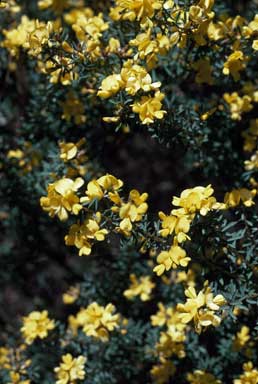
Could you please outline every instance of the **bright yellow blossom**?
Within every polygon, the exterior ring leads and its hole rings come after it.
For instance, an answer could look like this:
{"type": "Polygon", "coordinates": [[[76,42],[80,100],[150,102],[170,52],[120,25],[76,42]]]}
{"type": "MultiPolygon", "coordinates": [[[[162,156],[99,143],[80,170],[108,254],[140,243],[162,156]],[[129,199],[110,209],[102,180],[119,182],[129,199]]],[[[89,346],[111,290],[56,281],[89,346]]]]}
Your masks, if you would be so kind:
{"type": "Polygon", "coordinates": [[[253,363],[252,362],[248,362],[244,364],[243,363],[243,368],[244,372],[245,373],[241,374],[239,378],[234,380],[233,383],[234,384],[257,384],[258,382],[258,369],[253,367],[253,363]]]}
{"type": "Polygon", "coordinates": [[[82,207],[79,203],[79,197],[75,194],[78,190],[84,183],[83,178],[78,178],[74,181],[68,178],[63,178],[53,183],[49,184],[47,189],[48,195],[45,197],[41,197],[40,200],[41,207],[48,212],[50,217],[57,215],[60,220],[63,221],[68,219],[68,212],[71,212],[76,215],[78,214],[82,207]]]}
{"type": "Polygon", "coordinates": [[[252,98],[248,95],[244,95],[242,98],[237,92],[233,92],[232,94],[226,93],[223,96],[224,100],[228,103],[230,107],[231,117],[234,120],[241,120],[242,116],[243,113],[248,112],[253,108],[252,102],[252,98]]]}
{"type": "Polygon", "coordinates": [[[99,97],[104,98],[108,98],[116,94],[122,87],[123,83],[120,74],[115,74],[107,76],[105,79],[103,79],[99,90],[97,94],[99,97]]]}
{"type": "Polygon", "coordinates": [[[167,112],[166,111],[161,109],[162,107],[162,100],[163,100],[165,96],[162,92],[157,91],[154,96],[155,97],[149,96],[142,96],[140,100],[141,101],[137,101],[133,104],[132,105],[132,109],[134,113],[138,113],[142,124],[146,124],[148,125],[154,122],[155,119],[162,119],[167,112]]]}
{"type": "Polygon", "coordinates": [[[113,208],[113,211],[119,211],[119,215],[122,220],[120,223],[120,231],[126,235],[129,235],[132,229],[132,223],[140,221],[145,213],[147,212],[148,206],[146,202],[148,195],[147,193],[140,194],[137,190],[131,190],[129,194],[129,198],[127,203],[122,202],[119,198],[119,196],[111,195],[112,199],[117,204],[122,206],[120,208],[116,207],[113,208]]]}
{"type": "Polygon", "coordinates": [[[129,60],[125,62],[121,71],[121,78],[123,82],[123,86],[128,94],[134,95],[141,89],[146,92],[158,89],[162,83],[158,82],[152,83],[151,77],[148,73],[145,68],[137,64],[134,64],[132,60],[129,60]]]}
{"type": "Polygon", "coordinates": [[[198,186],[191,189],[187,189],[182,192],[179,199],[178,197],[173,197],[172,204],[181,208],[177,210],[172,210],[172,213],[175,214],[179,213],[192,215],[198,212],[204,216],[211,210],[216,206],[216,199],[212,195],[214,191],[210,184],[206,187],[198,186]]]}
{"type": "Polygon", "coordinates": [[[128,289],[123,292],[124,296],[129,299],[133,299],[134,297],[139,296],[142,301],[147,301],[151,299],[151,293],[154,287],[155,287],[155,283],[152,282],[150,276],[140,276],[138,279],[135,274],[130,274],[130,279],[131,283],[128,289]]]}
{"type": "Polygon", "coordinates": [[[111,16],[115,21],[120,19],[134,21],[135,19],[139,20],[144,19],[147,17],[151,18],[154,14],[155,10],[159,10],[163,3],[159,0],[116,0],[115,4],[115,8],[111,9],[111,16]]]}
{"type": "Polygon", "coordinates": [[[191,259],[189,259],[191,258],[186,256],[186,253],[184,249],[177,245],[173,245],[168,251],[163,251],[158,255],[157,260],[158,265],[152,270],[157,273],[158,276],[162,275],[164,272],[170,270],[171,268],[175,269],[180,266],[186,267],[191,259]]]}
{"type": "Polygon", "coordinates": [[[242,51],[235,51],[228,57],[226,62],[224,63],[223,72],[224,75],[229,75],[231,74],[235,81],[239,80],[240,79],[240,75],[239,72],[243,70],[245,67],[245,61],[246,59],[242,51]]]}
{"type": "Polygon", "coordinates": [[[22,334],[27,344],[31,344],[36,338],[38,338],[42,339],[47,337],[48,335],[48,331],[54,329],[55,325],[54,321],[49,319],[47,310],[41,311],[43,312],[35,311],[31,312],[28,316],[24,317],[23,318],[23,325],[21,329],[22,334]]]}
{"type": "Polygon", "coordinates": [[[87,361],[86,357],[81,355],[77,357],[73,357],[72,355],[68,353],[68,354],[62,356],[62,361],[59,366],[54,369],[57,378],[56,383],[57,384],[74,384],[79,380],[83,380],[85,377],[85,369],[84,369],[86,361],[87,361]]]}
{"type": "Polygon", "coordinates": [[[103,341],[107,341],[109,337],[109,333],[119,326],[120,314],[114,314],[115,310],[115,306],[111,303],[105,306],[107,307],[100,306],[97,302],[93,302],[86,308],[82,308],[72,320],[71,326],[75,329],[82,328],[83,332],[87,335],[99,339],[103,341]]]}
{"type": "Polygon", "coordinates": [[[222,306],[226,304],[225,298],[220,294],[214,297],[211,291],[210,287],[207,286],[197,294],[194,287],[190,287],[184,291],[187,298],[186,304],[178,304],[177,309],[182,322],[186,324],[193,320],[195,325],[196,332],[200,333],[203,327],[206,327],[211,325],[216,326],[220,325],[221,319],[216,313],[220,308],[222,306]]]}
{"type": "Polygon", "coordinates": [[[123,183],[121,180],[110,174],[105,174],[107,175],[102,176],[96,180],[93,180],[89,182],[87,186],[87,190],[85,191],[86,197],[83,197],[79,200],[83,203],[84,202],[89,202],[95,199],[101,200],[107,192],[111,193],[116,191],[120,189],[123,185],[123,183]]]}
{"type": "Polygon", "coordinates": [[[69,232],[65,237],[65,244],[69,246],[76,246],[79,250],[79,256],[85,255],[87,256],[91,253],[91,249],[94,241],[104,241],[105,237],[108,233],[108,230],[100,228],[101,215],[98,211],[94,217],[86,219],[83,224],[74,224],[70,227],[69,232]]]}

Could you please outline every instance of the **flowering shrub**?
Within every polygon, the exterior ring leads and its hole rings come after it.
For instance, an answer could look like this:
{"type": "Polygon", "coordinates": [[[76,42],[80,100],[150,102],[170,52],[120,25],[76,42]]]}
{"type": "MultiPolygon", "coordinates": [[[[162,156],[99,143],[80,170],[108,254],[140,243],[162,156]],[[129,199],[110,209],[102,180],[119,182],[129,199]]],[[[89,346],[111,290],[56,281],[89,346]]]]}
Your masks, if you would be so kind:
{"type": "Polygon", "coordinates": [[[4,384],[101,384],[144,383],[237,384],[258,383],[258,222],[257,199],[258,177],[258,86],[257,75],[258,27],[257,0],[235,1],[211,0],[44,0],[26,1],[0,0],[0,103],[1,245],[0,382],[4,384]]]}

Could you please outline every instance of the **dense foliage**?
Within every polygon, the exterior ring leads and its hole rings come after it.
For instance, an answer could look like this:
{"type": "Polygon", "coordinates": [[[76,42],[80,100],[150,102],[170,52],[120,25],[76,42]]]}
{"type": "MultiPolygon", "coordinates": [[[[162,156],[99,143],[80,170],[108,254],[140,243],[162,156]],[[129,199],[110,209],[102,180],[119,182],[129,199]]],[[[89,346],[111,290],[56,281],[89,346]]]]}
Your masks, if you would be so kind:
{"type": "Polygon", "coordinates": [[[0,313],[0,382],[4,384],[121,384],[127,383],[258,384],[258,212],[256,202],[258,182],[258,84],[257,75],[258,27],[257,0],[115,0],[111,1],[71,0],[0,1],[0,129],[1,224],[0,313]]]}

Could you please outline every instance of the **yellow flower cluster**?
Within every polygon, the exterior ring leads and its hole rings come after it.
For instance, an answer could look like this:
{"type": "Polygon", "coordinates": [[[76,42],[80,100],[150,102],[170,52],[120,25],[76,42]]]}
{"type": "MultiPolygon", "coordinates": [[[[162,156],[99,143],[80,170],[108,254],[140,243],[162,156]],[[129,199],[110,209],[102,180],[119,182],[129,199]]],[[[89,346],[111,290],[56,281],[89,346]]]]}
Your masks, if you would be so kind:
{"type": "Polygon", "coordinates": [[[19,52],[19,48],[21,47],[28,51],[28,55],[37,56],[41,53],[43,45],[47,44],[51,33],[53,30],[53,24],[50,22],[46,23],[36,20],[31,20],[26,16],[22,16],[21,22],[16,29],[4,30],[3,31],[5,38],[1,45],[6,48],[7,48],[12,56],[16,56],[19,52]]]}
{"type": "Polygon", "coordinates": [[[23,318],[23,325],[21,329],[22,334],[27,344],[31,344],[36,338],[38,338],[42,339],[47,337],[48,335],[48,331],[54,329],[55,325],[54,321],[49,319],[47,310],[41,311],[43,312],[35,311],[31,312],[28,316],[24,317],[23,318]]]}
{"type": "Polygon", "coordinates": [[[115,306],[111,303],[105,306],[107,307],[100,306],[97,302],[93,302],[86,308],[81,308],[79,312],[74,316],[69,316],[69,324],[74,333],[77,333],[78,328],[82,328],[82,331],[88,336],[93,337],[100,340],[104,342],[109,340],[109,333],[115,330],[119,326],[120,314],[114,314],[115,310],[115,306]]]}
{"type": "Polygon", "coordinates": [[[73,178],[79,176],[84,176],[88,170],[87,166],[88,156],[86,155],[86,151],[84,147],[86,142],[84,138],[75,143],[71,142],[59,142],[60,155],[60,159],[65,163],[69,163],[67,170],[66,176],[69,178],[73,178]]]}
{"type": "Polygon", "coordinates": [[[243,363],[243,368],[244,372],[239,378],[234,380],[233,384],[245,384],[254,383],[254,384],[258,382],[258,371],[255,367],[254,369],[252,362],[248,362],[244,364],[243,363]]]}
{"type": "Polygon", "coordinates": [[[27,345],[21,344],[14,348],[10,348],[0,347],[0,368],[4,370],[6,369],[9,370],[9,374],[11,382],[7,384],[30,384],[31,381],[27,379],[27,369],[31,364],[31,360],[26,358],[25,356],[27,345]]]}
{"type": "Polygon", "coordinates": [[[245,188],[241,188],[239,189],[235,189],[230,192],[225,193],[224,202],[227,208],[239,206],[241,202],[247,207],[250,207],[255,204],[253,200],[257,193],[257,189],[249,190],[245,188]]]}
{"type": "Polygon", "coordinates": [[[216,379],[214,375],[201,370],[197,370],[192,373],[189,373],[187,376],[187,381],[191,384],[208,384],[206,383],[213,384],[222,384],[222,382],[220,380],[216,379]]]}
{"type": "Polygon", "coordinates": [[[237,92],[233,92],[232,94],[226,93],[223,96],[224,99],[229,106],[230,107],[231,117],[234,120],[241,120],[242,116],[242,114],[251,111],[253,108],[252,102],[252,98],[248,95],[244,95],[242,98],[237,92]]]}
{"type": "Polygon", "coordinates": [[[152,291],[155,287],[155,283],[152,282],[150,276],[140,276],[138,279],[135,274],[131,274],[130,277],[130,281],[131,283],[128,289],[123,292],[124,296],[128,299],[132,299],[137,296],[140,296],[141,301],[147,301],[151,299],[151,295],[152,291]]]}
{"type": "Polygon", "coordinates": [[[144,124],[148,124],[153,123],[155,119],[162,119],[166,111],[162,110],[162,101],[165,95],[159,91],[157,91],[161,84],[160,82],[152,82],[151,76],[148,73],[145,68],[133,62],[133,60],[129,60],[124,63],[121,73],[110,75],[104,79],[98,92],[98,96],[102,98],[108,98],[114,95],[123,89],[130,95],[135,95],[140,90],[145,92],[156,91],[154,95],[142,96],[139,101],[136,101],[131,105],[133,112],[138,113],[141,121],[144,124]]]}
{"type": "MultiPolygon", "coordinates": [[[[79,255],[89,255],[94,241],[103,241],[110,230],[101,227],[101,220],[102,216],[100,212],[95,212],[89,206],[94,200],[99,201],[105,199],[110,203],[109,210],[110,214],[117,214],[117,220],[120,220],[119,225],[113,228],[114,231],[122,233],[127,236],[130,236],[133,229],[133,224],[141,221],[148,208],[146,201],[148,196],[147,193],[140,194],[137,190],[130,190],[128,201],[125,202],[120,196],[118,192],[123,185],[123,182],[112,175],[107,174],[89,182],[84,196],[79,197],[77,193],[84,183],[83,179],[79,177],[74,180],[66,177],[49,184],[47,189],[48,195],[40,198],[41,207],[48,213],[50,217],[58,216],[60,220],[64,221],[68,219],[69,214],[77,215],[83,210],[87,215],[86,219],[82,222],[79,221],[71,226],[68,233],[65,237],[65,243],[69,246],[76,246],[79,250],[79,255]]],[[[65,163],[70,161],[75,162],[75,169],[80,170],[81,160],[78,151],[82,143],[78,142],[78,144],[61,142],[60,145],[61,152],[60,156],[65,163]]],[[[85,158],[83,153],[82,158],[85,158]]],[[[68,168],[69,174],[71,173],[68,168]]]]}
{"type": "Polygon", "coordinates": [[[170,377],[174,375],[176,371],[176,368],[174,364],[170,361],[164,358],[160,358],[160,360],[159,364],[153,366],[150,372],[156,384],[164,384],[168,382],[170,377]]]}
{"type": "Polygon", "coordinates": [[[49,184],[47,189],[48,195],[45,197],[41,197],[40,200],[41,207],[47,212],[48,212],[50,217],[53,217],[57,215],[60,220],[64,221],[68,219],[68,212],[77,216],[82,207],[79,203],[80,200],[76,193],[79,189],[84,183],[83,178],[78,178],[74,181],[68,178],[63,178],[53,183],[49,184]]]}
{"type": "Polygon", "coordinates": [[[186,240],[190,240],[190,238],[187,234],[190,229],[190,225],[196,214],[206,215],[210,210],[222,208],[221,204],[217,203],[216,199],[212,195],[214,192],[210,185],[206,187],[196,187],[184,190],[179,197],[174,197],[172,203],[178,209],[173,209],[168,216],[161,212],[158,213],[161,220],[162,229],[159,232],[162,237],[173,236],[173,243],[169,250],[160,252],[156,259],[158,264],[154,269],[157,275],[161,275],[172,268],[176,268],[180,266],[186,267],[191,259],[186,256],[186,252],[182,247],[178,245],[186,240]]]}
{"type": "Polygon", "coordinates": [[[108,233],[107,229],[100,229],[101,215],[99,211],[95,215],[87,219],[81,224],[74,224],[70,227],[68,235],[65,236],[65,244],[68,246],[76,246],[79,250],[79,256],[85,255],[87,256],[91,253],[92,243],[95,240],[100,241],[104,241],[105,237],[108,233]]]}
{"type": "Polygon", "coordinates": [[[203,289],[197,294],[194,287],[190,287],[184,291],[187,298],[186,303],[177,305],[177,309],[179,312],[179,317],[184,324],[194,321],[195,328],[197,333],[201,333],[203,327],[205,328],[211,325],[216,327],[220,324],[221,320],[217,313],[220,309],[220,307],[226,304],[225,298],[220,294],[214,297],[210,287],[208,286],[206,281],[203,289]]]}
{"type": "Polygon", "coordinates": [[[240,330],[236,335],[233,340],[233,350],[235,351],[239,351],[245,347],[248,342],[251,338],[250,333],[250,328],[246,326],[242,326],[240,330]]]}
{"type": "Polygon", "coordinates": [[[172,355],[176,355],[180,359],[185,357],[184,342],[186,338],[186,324],[182,323],[182,322],[176,309],[172,307],[165,307],[162,303],[158,303],[159,310],[156,314],[151,316],[151,324],[154,326],[162,327],[166,326],[165,331],[161,331],[158,343],[156,344],[156,348],[158,355],[159,360],[159,364],[153,366],[151,370],[152,375],[158,383],[162,384],[167,382],[168,378],[175,373],[175,368],[169,359],[172,355]]]}
{"type": "Polygon", "coordinates": [[[151,18],[154,14],[155,10],[159,10],[162,6],[162,0],[147,0],[149,1],[143,0],[116,0],[115,6],[111,11],[111,17],[116,21],[120,19],[132,21],[137,20],[141,20],[147,18],[151,18]]]}
{"type": "Polygon", "coordinates": [[[108,24],[104,21],[102,12],[95,16],[92,8],[84,8],[80,9],[73,9],[68,13],[64,17],[65,21],[72,26],[72,28],[75,33],[78,40],[83,46],[83,56],[86,56],[94,60],[102,55],[101,49],[102,45],[101,41],[102,33],[108,29],[108,24]]]}
{"type": "Polygon", "coordinates": [[[68,353],[68,354],[62,356],[62,361],[59,366],[54,369],[57,378],[56,383],[57,384],[76,384],[77,380],[83,380],[85,377],[85,369],[84,369],[86,361],[87,361],[86,357],[85,357],[81,355],[77,357],[73,357],[72,355],[68,353]]]}
{"type": "Polygon", "coordinates": [[[117,190],[118,190],[123,186],[123,182],[112,175],[108,174],[107,174],[95,180],[90,181],[87,185],[87,190],[85,191],[86,197],[83,197],[80,199],[81,203],[89,203],[95,199],[100,200],[104,198],[105,197],[111,197],[114,193],[117,197],[117,190]]]}
{"type": "Polygon", "coordinates": [[[240,78],[240,76],[239,72],[245,69],[245,59],[244,55],[242,51],[235,51],[228,57],[226,62],[224,63],[223,72],[224,75],[232,75],[233,79],[237,82],[240,78]]]}
{"type": "Polygon", "coordinates": [[[206,57],[201,59],[200,59],[193,63],[192,66],[197,73],[195,77],[195,80],[197,84],[201,84],[205,83],[211,85],[214,83],[214,80],[212,76],[212,67],[210,63],[210,59],[206,57]]]}
{"type": "Polygon", "coordinates": [[[117,230],[127,236],[131,234],[133,227],[132,223],[141,221],[148,208],[146,201],[148,197],[147,193],[140,194],[136,189],[130,191],[128,201],[126,202],[123,201],[117,192],[115,193],[109,193],[110,200],[116,204],[111,208],[113,212],[118,212],[120,219],[122,219],[117,230]]]}
{"type": "Polygon", "coordinates": [[[161,84],[160,82],[153,83],[151,77],[144,67],[137,64],[132,60],[127,60],[124,64],[122,68],[121,73],[111,75],[105,78],[102,82],[99,90],[97,95],[102,98],[108,98],[114,95],[118,92],[124,88],[129,95],[134,95],[140,90],[147,92],[159,88],[161,84]]]}
{"type": "Polygon", "coordinates": [[[21,8],[16,2],[15,0],[8,0],[8,2],[6,1],[0,1],[0,11],[7,11],[13,14],[20,12],[21,8]]]}
{"type": "Polygon", "coordinates": [[[41,162],[42,156],[40,152],[34,148],[31,142],[27,141],[23,144],[22,148],[14,149],[9,150],[7,154],[7,158],[18,164],[18,165],[21,169],[21,172],[25,174],[32,171],[34,168],[39,166],[41,162]]]}

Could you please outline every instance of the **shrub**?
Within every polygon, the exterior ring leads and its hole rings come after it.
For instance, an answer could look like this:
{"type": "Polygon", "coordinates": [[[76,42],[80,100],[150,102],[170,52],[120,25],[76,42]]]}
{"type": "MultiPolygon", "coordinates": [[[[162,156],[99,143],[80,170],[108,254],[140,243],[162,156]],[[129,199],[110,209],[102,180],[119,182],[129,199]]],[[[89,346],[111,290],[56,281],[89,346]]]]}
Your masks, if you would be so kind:
{"type": "Polygon", "coordinates": [[[189,0],[124,0],[104,1],[58,0],[19,1],[0,1],[1,152],[0,157],[1,189],[1,309],[0,379],[5,384],[145,383],[236,384],[258,383],[257,317],[258,313],[258,213],[256,204],[258,164],[257,68],[258,30],[257,1],[189,0]]]}

